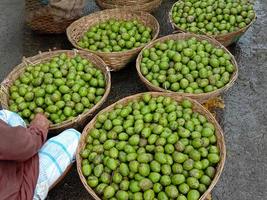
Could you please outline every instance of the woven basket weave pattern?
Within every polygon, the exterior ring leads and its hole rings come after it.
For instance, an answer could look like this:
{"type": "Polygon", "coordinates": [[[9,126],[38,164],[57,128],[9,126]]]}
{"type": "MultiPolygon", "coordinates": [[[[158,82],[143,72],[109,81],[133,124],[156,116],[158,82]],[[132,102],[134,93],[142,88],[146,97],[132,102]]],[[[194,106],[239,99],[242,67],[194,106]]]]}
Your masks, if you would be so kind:
{"type": "Polygon", "coordinates": [[[115,4],[123,6],[127,5],[142,4],[154,1],[152,0],[102,0],[103,2],[111,4],[115,4]]]}
{"type": "Polygon", "coordinates": [[[40,0],[27,0],[25,1],[26,19],[26,24],[34,31],[41,33],[46,33],[50,34],[54,33],[58,34],[60,33],[64,33],[67,27],[75,20],[80,16],[78,16],[72,19],[64,19],[66,18],[55,19],[55,16],[51,13],[51,9],[49,6],[42,4],[40,0]]]}
{"type": "Polygon", "coordinates": [[[162,0],[136,0],[138,1],[133,0],[129,0],[125,1],[121,0],[96,0],[96,2],[100,8],[105,9],[121,8],[128,9],[132,11],[139,11],[152,12],[156,10],[161,4],[162,2],[162,0]]]}
{"type": "MultiPolygon", "coordinates": [[[[211,113],[200,104],[196,101],[188,98],[170,94],[171,93],[149,92],[153,97],[162,96],[169,96],[176,101],[180,102],[184,99],[188,99],[192,102],[193,106],[193,111],[200,113],[206,117],[208,121],[214,124],[216,130],[215,134],[217,138],[217,145],[220,150],[220,156],[221,160],[217,166],[215,176],[207,190],[200,198],[199,200],[210,200],[210,193],[218,181],[223,169],[225,163],[226,155],[226,150],[223,131],[214,117],[211,113]]],[[[84,129],[80,140],[76,154],[77,166],[78,173],[83,184],[86,189],[92,196],[96,200],[101,200],[93,190],[92,188],[88,186],[87,182],[82,173],[81,167],[82,159],[79,153],[85,148],[86,144],[86,138],[91,129],[94,128],[97,118],[101,113],[105,113],[113,110],[116,104],[126,105],[127,103],[131,101],[140,99],[142,97],[142,93],[139,94],[133,95],[122,99],[115,103],[109,106],[103,110],[96,116],[90,122],[84,129]]]]}

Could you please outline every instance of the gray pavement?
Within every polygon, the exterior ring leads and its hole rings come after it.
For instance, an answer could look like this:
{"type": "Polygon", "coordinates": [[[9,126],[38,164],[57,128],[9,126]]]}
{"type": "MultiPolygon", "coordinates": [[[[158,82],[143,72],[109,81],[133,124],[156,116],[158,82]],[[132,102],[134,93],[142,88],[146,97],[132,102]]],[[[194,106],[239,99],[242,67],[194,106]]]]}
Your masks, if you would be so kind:
{"type": "MultiPolygon", "coordinates": [[[[225,105],[225,109],[219,112],[220,125],[224,128],[227,151],[227,157],[224,171],[219,181],[212,194],[214,200],[263,200],[267,199],[267,124],[267,119],[266,115],[267,109],[266,103],[267,95],[267,21],[267,0],[257,0],[255,6],[258,17],[257,21],[241,39],[238,43],[231,46],[230,50],[236,58],[239,65],[240,71],[238,79],[235,85],[224,95],[225,105]]],[[[31,32],[28,28],[24,26],[24,1],[20,0],[0,0],[0,82],[10,72],[15,65],[20,63],[22,56],[32,56],[40,50],[44,51],[50,48],[56,47],[60,49],[71,49],[71,46],[64,35],[51,36],[37,35],[31,32]]],[[[146,89],[137,76],[135,68],[135,63],[130,63],[127,67],[119,72],[112,73],[112,89],[109,97],[103,108],[123,97],[140,92],[146,91],[146,89]]],[[[69,174],[65,177],[63,181],[50,192],[48,196],[48,200],[76,199],[74,200],[92,199],[83,187],[74,166],[69,174]]],[[[161,26],[161,35],[170,34],[172,30],[167,18],[168,12],[171,6],[176,1],[170,0],[163,0],[163,4],[154,14],[159,21],[161,26]]],[[[92,12],[99,9],[91,0],[87,8],[87,12],[92,12]]]]}

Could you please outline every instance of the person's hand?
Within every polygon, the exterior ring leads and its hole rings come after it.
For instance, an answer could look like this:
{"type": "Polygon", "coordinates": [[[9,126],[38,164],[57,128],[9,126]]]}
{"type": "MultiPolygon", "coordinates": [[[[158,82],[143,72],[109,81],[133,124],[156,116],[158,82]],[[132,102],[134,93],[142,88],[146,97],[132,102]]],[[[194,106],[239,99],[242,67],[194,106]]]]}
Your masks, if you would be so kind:
{"type": "Polygon", "coordinates": [[[36,126],[37,127],[41,127],[43,129],[48,129],[50,124],[50,122],[46,117],[46,116],[40,113],[39,113],[37,114],[36,114],[34,118],[31,122],[30,125],[36,126]]]}

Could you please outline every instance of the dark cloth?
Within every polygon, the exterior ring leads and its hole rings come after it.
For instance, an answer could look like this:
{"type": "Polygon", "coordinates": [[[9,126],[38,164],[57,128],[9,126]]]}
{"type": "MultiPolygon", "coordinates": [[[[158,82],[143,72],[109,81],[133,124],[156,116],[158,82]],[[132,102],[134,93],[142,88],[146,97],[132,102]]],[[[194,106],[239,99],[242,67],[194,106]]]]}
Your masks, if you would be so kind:
{"type": "Polygon", "coordinates": [[[39,173],[39,164],[38,151],[41,147],[45,141],[47,136],[47,130],[43,130],[42,128],[35,126],[30,126],[29,128],[19,127],[11,127],[0,119],[0,200],[32,200],[39,173]]]}

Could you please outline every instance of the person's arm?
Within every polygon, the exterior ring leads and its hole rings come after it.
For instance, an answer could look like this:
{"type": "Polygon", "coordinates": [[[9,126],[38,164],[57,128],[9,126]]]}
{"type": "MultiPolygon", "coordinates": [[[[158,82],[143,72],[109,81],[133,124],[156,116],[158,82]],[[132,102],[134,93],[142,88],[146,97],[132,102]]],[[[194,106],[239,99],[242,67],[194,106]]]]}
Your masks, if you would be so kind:
{"type": "Polygon", "coordinates": [[[0,120],[0,160],[24,161],[30,158],[36,154],[46,140],[49,124],[47,119],[43,116],[38,114],[35,118],[31,123],[28,129],[20,126],[16,127],[11,127],[4,122],[0,120]]]}

